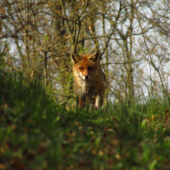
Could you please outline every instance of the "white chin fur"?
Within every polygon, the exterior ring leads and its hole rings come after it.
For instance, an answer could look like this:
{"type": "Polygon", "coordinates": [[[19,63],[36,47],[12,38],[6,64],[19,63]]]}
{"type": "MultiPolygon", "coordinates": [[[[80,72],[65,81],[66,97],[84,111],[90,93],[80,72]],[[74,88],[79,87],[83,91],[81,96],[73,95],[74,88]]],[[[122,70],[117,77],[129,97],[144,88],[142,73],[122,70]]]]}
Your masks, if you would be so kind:
{"type": "Polygon", "coordinates": [[[85,81],[85,76],[82,76],[80,75],[82,79],[84,79],[85,81]]]}

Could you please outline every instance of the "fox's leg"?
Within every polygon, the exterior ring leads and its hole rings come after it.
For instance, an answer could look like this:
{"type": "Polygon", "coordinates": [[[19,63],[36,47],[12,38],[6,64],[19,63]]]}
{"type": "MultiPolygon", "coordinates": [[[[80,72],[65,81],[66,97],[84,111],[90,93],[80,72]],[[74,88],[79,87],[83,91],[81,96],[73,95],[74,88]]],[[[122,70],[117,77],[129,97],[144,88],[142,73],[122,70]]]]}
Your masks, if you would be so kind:
{"type": "Polygon", "coordinates": [[[87,103],[90,110],[93,110],[95,105],[95,97],[93,96],[88,96],[87,99],[87,103]]]}
{"type": "Polygon", "coordinates": [[[100,107],[102,107],[103,103],[104,96],[104,92],[102,91],[100,94],[100,107]]]}
{"type": "Polygon", "coordinates": [[[79,98],[79,108],[85,108],[86,101],[85,98],[79,98]]]}
{"type": "Polygon", "coordinates": [[[92,96],[90,100],[90,110],[93,110],[95,106],[95,96],[92,96]]]}
{"type": "Polygon", "coordinates": [[[86,106],[88,108],[90,108],[90,102],[89,97],[87,97],[86,106]]]}
{"type": "Polygon", "coordinates": [[[100,107],[102,108],[104,96],[105,88],[103,91],[102,89],[99,93],[100,103],[100,107]]]}
{"type": "Polygon", "coordinates": [[[103,101],[104,95],[101,96],[100,107],[102,107],[103,103],[103,101]]]}
{"type": "Polygon", "coordinates": [[[95,100],[95,109],[98,109],[99,107],[100,96],[98,95],[96,95],[95,100]]]}

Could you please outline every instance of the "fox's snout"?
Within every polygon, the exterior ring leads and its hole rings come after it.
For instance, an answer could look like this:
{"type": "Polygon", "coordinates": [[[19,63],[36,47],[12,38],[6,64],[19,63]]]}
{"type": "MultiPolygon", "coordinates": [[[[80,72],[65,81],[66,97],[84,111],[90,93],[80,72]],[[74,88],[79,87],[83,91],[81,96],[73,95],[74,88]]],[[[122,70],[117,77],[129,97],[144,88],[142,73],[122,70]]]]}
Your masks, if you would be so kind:
{"type": "Polygon", "coordinates": [[[80,71],[79,73],[81,78],[85,80],[86,80],[90,79],[90,75],[83,75],[80,71]]]}
{"type": "Polygon", "coordinates": [[[86,80],[90,78],[90,76],[88,75],[86,76],[84,76],[85,81],[86,80]]]}
{"type": "Polygon", "coordinates": [[[90,76],[85,76],[85,79],[88,79],[89,77],[90,76]]]}

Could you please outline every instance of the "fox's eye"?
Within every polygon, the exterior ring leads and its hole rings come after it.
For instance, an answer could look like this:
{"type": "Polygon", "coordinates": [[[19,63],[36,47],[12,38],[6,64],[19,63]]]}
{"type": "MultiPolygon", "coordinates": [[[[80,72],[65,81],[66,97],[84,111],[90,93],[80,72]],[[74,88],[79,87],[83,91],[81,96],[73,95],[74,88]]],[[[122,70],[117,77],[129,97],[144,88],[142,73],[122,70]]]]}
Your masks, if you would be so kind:
{"type": "Polygon", "coordinates": [[[81,70],[83,70],[83,67],[78,68],[81,70]]]}
{"type": "Polygon", "coordinates": [[[93,68],[92,67],[88,67],[88,70],[92,70],[93,68]]]}

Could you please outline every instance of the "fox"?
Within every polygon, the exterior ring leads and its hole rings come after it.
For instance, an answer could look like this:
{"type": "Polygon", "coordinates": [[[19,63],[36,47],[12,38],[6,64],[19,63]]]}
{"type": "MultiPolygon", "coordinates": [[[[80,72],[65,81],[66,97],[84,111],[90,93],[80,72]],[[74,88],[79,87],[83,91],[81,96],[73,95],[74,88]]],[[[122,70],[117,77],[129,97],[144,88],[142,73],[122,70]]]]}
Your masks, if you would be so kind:
{"type": "Polygon", "coordinates": [[[73,66],[73,67],[74,89],[78,97],[78,106],[79,108],[83,108],[90,107],[90,109],[97,109],[103,105],[103,102],[105,90],[106,78],[105,74],[99,66],[99,58],[100,56],[99,51],[96,51],[91,54],[86,54],[80,55],[76,53],[71,53],[70,55],[72,60],[73,66]]]}

